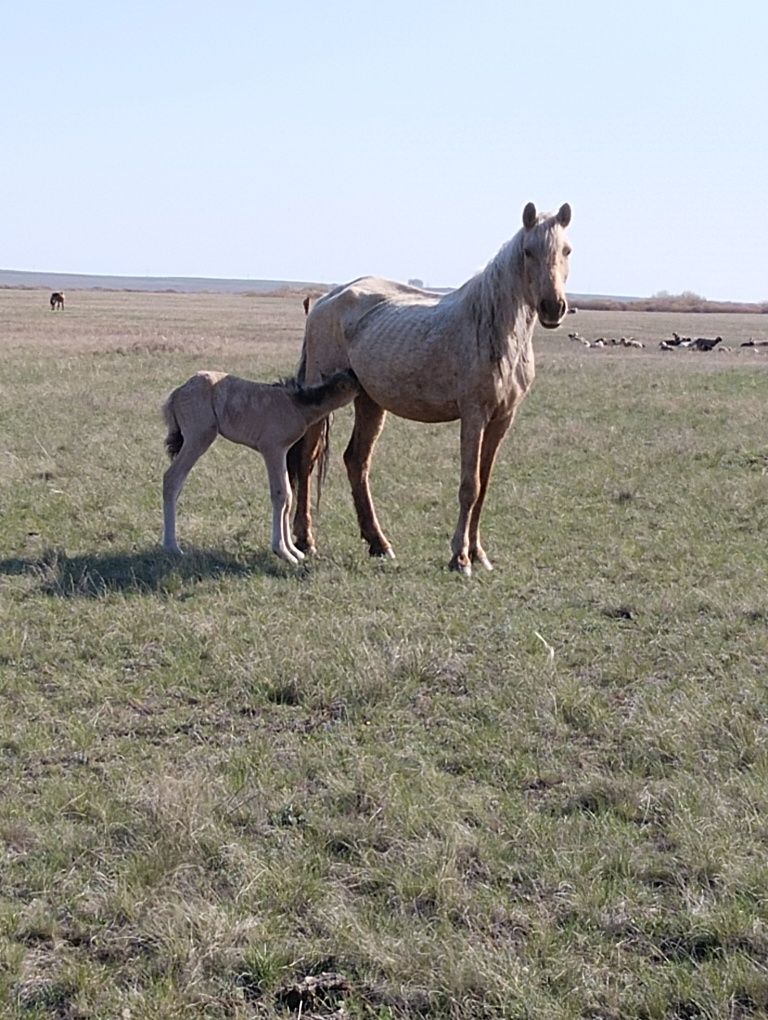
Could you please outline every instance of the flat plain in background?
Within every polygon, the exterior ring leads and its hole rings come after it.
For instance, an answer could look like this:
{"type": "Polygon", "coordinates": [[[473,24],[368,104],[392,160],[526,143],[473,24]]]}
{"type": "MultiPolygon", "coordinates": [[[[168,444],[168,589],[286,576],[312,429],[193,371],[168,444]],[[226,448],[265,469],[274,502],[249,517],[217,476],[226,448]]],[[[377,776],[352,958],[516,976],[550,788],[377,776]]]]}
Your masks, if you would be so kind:
{"type": "Polygon", "coordinates": [[[352,424],[350,408],[335,415],[333,461],[317,524],[319,555],[304,568],[290,569],[269,552],[269,498],[260,457],[221,440],[194,469],[178,506],[182,560],[161,553],[162,398],[198,368],[221,369],[266,381],[294,371],[304,323],[300,297],[73,292],[62,314],[49,311],[47,292],[0,290],[0,975],[5,1017],[260,1017],[320,1014],[359,1017],[682,1018],[763,1016],[768,1006],[768,881],[767,574],[768,354],[740,343],[767,338],[765,317],[579,312],[555,334],[536,333],[537,381],[501,451],[484,515],[484,544],[497,569],[466,581],[446,571],[458,488],[458,427],[389,420],[375,453],[372,485],[379,515],[398,557],[392,564],[369,560],[360,541],[340,456],[352,424]],[[723,337],[729,353],[660,352],[657,345],[672,333],[723,337]],[[588,349],[566,337],[575,328],[586,338],[636,336],[647,347],[588,349]]]}

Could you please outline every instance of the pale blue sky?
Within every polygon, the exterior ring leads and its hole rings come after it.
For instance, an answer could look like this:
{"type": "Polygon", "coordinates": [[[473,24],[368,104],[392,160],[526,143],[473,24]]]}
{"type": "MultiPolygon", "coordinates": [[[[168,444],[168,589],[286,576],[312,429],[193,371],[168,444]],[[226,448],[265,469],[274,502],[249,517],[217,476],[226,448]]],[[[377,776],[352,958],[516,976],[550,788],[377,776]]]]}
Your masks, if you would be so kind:
{"type": "Polygon", "coordinates": [[[768,188],[768,3],[760,2],[587,2],[476,0],[469,2],[243,2],[39,2],[18,0],[4,10],[0,32],[2,121],[0,268],[92,273],[263,278],[339,282],[368,272],[401,279],[419,277],[434,286],[459,284],[487,261],[519,227],[522,207],[529,199],[545,210],[569,201],[573,207],[571,291],[636,295],[690,289],[713,299],[768,300],[768,246],[763,238],[768,188]]]}

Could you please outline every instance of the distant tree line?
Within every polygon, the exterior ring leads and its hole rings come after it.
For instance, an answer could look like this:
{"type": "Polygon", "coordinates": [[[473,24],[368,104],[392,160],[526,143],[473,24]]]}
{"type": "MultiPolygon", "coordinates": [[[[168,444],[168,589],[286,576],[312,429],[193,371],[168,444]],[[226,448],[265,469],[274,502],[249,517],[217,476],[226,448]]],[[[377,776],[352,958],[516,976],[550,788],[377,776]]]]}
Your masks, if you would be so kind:
{"type": "Polygon", "coordinates": [[[579,297],[576,302],[578,309],[602,311],[648,311],[698,313],[735,312],[761,314],[768,314],[768,301],[755,303],[718,301],[709,300],[691,291],[685,291],[676,295],[662,290],[648,298],[625,300],[620,299],[579,297]]]}

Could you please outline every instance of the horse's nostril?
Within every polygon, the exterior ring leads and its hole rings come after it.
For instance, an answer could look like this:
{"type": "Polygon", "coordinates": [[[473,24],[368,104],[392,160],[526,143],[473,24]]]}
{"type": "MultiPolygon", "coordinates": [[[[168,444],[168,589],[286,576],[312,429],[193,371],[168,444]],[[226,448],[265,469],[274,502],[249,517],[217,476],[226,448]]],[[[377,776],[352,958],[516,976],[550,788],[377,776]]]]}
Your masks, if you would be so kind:
{"type": "Polygon", "coordinates": [[[539,312],[540,318],[549,321],[555,321],[561,319],[565,313],[565,303],[560,300],[544,299],[540,301],[539,312]]]}

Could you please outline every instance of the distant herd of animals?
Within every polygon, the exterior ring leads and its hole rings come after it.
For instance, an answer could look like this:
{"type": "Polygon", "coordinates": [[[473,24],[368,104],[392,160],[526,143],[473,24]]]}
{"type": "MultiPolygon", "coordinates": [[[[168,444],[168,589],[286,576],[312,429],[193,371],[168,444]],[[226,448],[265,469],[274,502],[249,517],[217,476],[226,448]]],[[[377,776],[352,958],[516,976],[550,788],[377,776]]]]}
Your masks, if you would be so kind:
{"type": "MultiPolygon", "coordinates": [[[[685,337],[673,331],[671,339],[663,339],[659,341],[658,346],[661,351],[668,351],[685,350],[707,352],[717,349],[719,353],[729,353],[734,349],[729,346],[721,346],[723,339],[720,335],[714,338],[702,337],[685,337]]],[[[569,340],[579,343],[588,348],[603,348],[613,346],[640,349],[645,348],[645,343],[633,337],[607,338],[602,336],[591,340],[582,336],[577,332],[572,332],[568,334],[569,340]]],[[[768,346],[768,341],[758,341],[752,339],[740,343],[741,348],[758,348],[768,346]]]]}
{"type": "MultiPolygon", "coordinates": [[[[318,496],[327,464],[331,412],[354,401],[354,428],[343,456],[361,534],[372,557],[395,556],[378,520],[368,484],[373,451],[388,412],[421,423],[460,421],[459,515],[451,543],[450,569],[469,577],[474,565],[493,569],[480,537],[480,518],[499,446],[535,378],[532,338],[536,321],[548,330],[559,327],[569,311],[565,291],[571,249],[565,232],[571,220],[571,207],[564,203],[555,214],[540,214],[532,202],[523,209],[522,226],[481,271],[456,290],[442,295],[380,278],[360,277],[304,304],[306,324],[296,377],[275,383],[257,383],[220,372],[200,371],[171,393],[162,407],[167,427],[166,446],[171,462],[163,477],[163,549],[179,554],[176,536],[176,503],[190,470],[219,435],[262,453],[267,469],[272,506],[272,550],[293,566],[317,550],[311,514],[311,480],[315,473],[318,496]],[[290,515],[294,495],[296,503],[292,529],[290,515]]],[[[674,336],[668,348],[710,349],[721,342],[674,336]]],[[[591,346],[643,347],[635,338],[588,341],[574,333],[569,337],[591,346]]],[[[50,297],[51,311],[64,308],[64,294],[56,291],[50,297]]]]}

